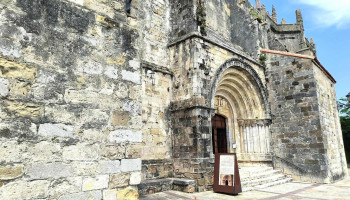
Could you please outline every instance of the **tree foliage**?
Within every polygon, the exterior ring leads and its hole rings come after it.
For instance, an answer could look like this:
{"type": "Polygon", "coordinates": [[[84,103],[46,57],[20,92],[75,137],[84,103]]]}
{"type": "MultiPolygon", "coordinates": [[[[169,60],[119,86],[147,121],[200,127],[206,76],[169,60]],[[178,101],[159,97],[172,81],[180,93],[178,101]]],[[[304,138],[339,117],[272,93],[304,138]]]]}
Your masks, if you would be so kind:
{"type": "Polygon", "coordinates": [[[346,152],[347,162],[350,163],[350,119],[349,117],[341,116],[340,118],[342,130],[343,137],[344,143],[344,147],[346,152]]]}
{"type": "Polygon", "coordinates": [[[347,118],[350,118],[350,101],[347,101],[349,100],[345,98],[341,98],[338,102],[338,107],[341,115],[347,118]]]}
{"type": "Polygon", "coordinates": [[[350,163],[350,101],[347,100],[349,99],[342,98],[338,103],[339,110],[341,115],[340,118],[343,136],[344,144],[344,146],[346,153],[348,163],[350,163]]]}

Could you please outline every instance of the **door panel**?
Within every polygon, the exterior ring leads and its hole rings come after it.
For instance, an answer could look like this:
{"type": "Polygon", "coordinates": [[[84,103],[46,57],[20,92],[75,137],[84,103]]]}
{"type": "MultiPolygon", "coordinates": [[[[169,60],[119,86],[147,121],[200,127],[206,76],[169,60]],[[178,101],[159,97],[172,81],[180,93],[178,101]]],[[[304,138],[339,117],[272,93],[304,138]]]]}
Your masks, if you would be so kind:
{"type": "Polygon", "coordinates": [[[213,148],[213,152],[216,153],[216,152],[221,153],[227,153],[227,144],[226,125],[226,119],[223,117],[219,115],[215,115],[212,119],[212,134],[213,148]]]}

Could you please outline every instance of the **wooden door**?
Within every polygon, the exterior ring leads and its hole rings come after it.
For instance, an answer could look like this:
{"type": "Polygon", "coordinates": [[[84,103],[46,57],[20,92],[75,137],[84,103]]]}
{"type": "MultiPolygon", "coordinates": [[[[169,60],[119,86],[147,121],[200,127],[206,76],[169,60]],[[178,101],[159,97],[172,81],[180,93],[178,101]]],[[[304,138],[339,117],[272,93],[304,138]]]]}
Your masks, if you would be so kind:
{"type": "Polygon", "coordinates": [[[227,153],[227,146],[226,127],[226,119],[223,117],[219,115],[215,115],[212,119],[212,132],[213,150],[214,154],[217,153],[227,153]]]}

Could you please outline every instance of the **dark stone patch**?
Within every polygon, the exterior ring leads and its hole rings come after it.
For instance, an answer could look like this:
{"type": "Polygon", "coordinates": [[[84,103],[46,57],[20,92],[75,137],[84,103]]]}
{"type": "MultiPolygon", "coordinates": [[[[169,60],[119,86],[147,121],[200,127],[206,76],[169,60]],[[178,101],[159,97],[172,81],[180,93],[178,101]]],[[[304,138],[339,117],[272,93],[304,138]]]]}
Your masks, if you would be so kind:
{"type": "Polygon", "coordinates": [[[65,25],[76,30],[81,33],[86,31],[90,23],[95,21],[94,14],[88,12],[83,10],[76,7],[71,6],[71,4],[66,3],[62,3],[61,8],[60,16],[63,20],[65,23],[65,25]]]}
{"type": "Polygon", "coordinates": [[[316,148],[323,149],[324,148],[324,144],[322,143],[312,143],[314,144],[310,144],[309,147],[312,148],[316,148]]]}

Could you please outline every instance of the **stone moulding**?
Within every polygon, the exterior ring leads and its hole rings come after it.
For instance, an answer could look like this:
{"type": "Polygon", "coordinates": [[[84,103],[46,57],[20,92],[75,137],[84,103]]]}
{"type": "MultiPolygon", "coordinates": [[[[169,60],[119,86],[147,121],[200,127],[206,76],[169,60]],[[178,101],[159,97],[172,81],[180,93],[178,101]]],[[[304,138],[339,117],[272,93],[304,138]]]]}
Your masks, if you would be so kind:
{"type": "Polygon", "coordinates": [[[141,64],[142,68],[156,72],[159,72],[167,75],[174,76],[174,73],[168,69],[162,66],[156,65],[156,64],[145,61],[142,61],[141,64]]]}
{"type": "Polygon", "coordinates": [[[205,41],[215,45],[226,50],[227,50],[232,53],[236,54],[241,57],[248,60],[253,63],[262,68],[265,68],[253,58],[247,55],[243,52],[238,50],[230,44],[232,43],[230,42],[229,42],[224,39],[220,36],[219,36],[214,33],[210,32],[211,33],[207,35],[209,36],[203,36],[199,34],[201,33],[196,32],[192,32],[190,33],[185,35],[181,37],[176,39],[168,44],[168,47],[171,47],[188,39],[195,38],[199,38],[205,41]]]}
{"type": "Polygon", "coordinates": [[[210,104],[206,106],[210,107],[214,107],[214,99],[217,86],[219,80],[223,72],[227,69],[231,67],[237,67],[246,70],[253,78],[259,89],[261,95],[260,97],[262,101],[264,103],[266,118],[270,119],[270,107],[268,101],[268,95],[267,90],[264,86],[257,72],[248,64],[242,60],[237,58],[233,58],[228,60],[218,68],[212,81],[211,82],[211,89],[209,95],[209,97],[212,99],[207,103],[210,104]]]}
{"type": "Polygon", "coordinates": [[[307,59],[312,60],[312,62],[324,72],[329,78],[333,83],[335,83],[337,82],[334,78],[328,71],[321,63],[316,56],[311,56],[300,54],[286,52],[273,50],[263,49],[259,50],[264,53],[276,54],[285,56],[289,56],[294,57],[307,59]]]}

